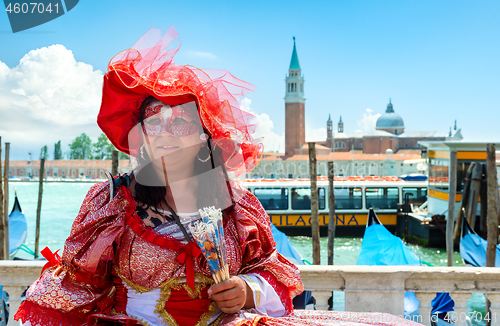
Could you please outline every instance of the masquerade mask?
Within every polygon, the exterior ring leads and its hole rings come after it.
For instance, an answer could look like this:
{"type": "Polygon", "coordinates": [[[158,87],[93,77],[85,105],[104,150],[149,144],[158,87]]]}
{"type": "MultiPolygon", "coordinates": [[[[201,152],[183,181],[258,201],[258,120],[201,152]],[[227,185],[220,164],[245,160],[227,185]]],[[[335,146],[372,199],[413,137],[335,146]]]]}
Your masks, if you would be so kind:
{"type": "Polygon", "coordinates": [[[170,106],[160,101],[156,100],[148,104],[145,113],[145,118],[142,124],[142,128],[145,135],[154,137],[166,132],[176,137],[182,137],[191,135],[197,132],[199,132],[201,125],[197,112],[197,107],[195,102],[191,102],[173,106],[170,106]]]}

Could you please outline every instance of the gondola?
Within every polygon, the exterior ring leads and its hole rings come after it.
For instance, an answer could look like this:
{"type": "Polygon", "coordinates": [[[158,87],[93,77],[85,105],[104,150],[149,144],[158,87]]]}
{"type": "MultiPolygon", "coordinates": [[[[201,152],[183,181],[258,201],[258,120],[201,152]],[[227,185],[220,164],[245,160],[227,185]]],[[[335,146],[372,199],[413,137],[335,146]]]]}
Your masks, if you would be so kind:
{"type": "MultiPolygon", "coordinates": [[[[466,266],[479,267],[486,267],[486,262],[487,240],[485,240],[475,232],[466,219],[463,207],[461,211],[462,217],[462,226],[460,244],[460,253],[463,261],[466,266]]],[[[495,267],[500,267],[500,245],[496,245],[495,267]]],[[[491,305],[485,294],[488,308],[491,305]]]]}
{"type": "MultiPolygon", "coordinates": [[[[465,215],[462,210],[462,236],[460,242],[460,253],[463,260],[466,265],[477,267],[486,267],[486,259],[487,241],[482,238],[472,229],[464,215],[465,215]]],[[[495,267],[500,267],[500,245],[496,245],[496,250],[495,267]]]]}
{"type": "MultiPolygon", "coordinates": [[[[304,263],[299,253],[293,246],[285,234],[277,229],[272,223],[271,227],[274,240],[276,243],[276,248],[278,252],[289,260],[296,265],[303,265],[304,263]]],[[[293,305],[295,309],[305,309],[307,305],[314,303],[314,299],[312,296],[311,291],[304,291],[303,293],[297,296],[293,300],[293,305]]]]}
{"type": "Polygon", "coordinates": [[[14,204],[11,212],[9,215],[9,251],[10,259],[13,259],[19,249],[24,243],[26,239],[27,235],[27,224],[25,216],[22,211],[16,192],[15,197],[14,204]]]}
{"type": "MultiPolygon", "coordinates": [[[[422,262],[406,245],[400,238],[390,233],[380,221],[372,208],[370,207],[360,255],[359,253],[357,265],[401,265],[420,266],[422,262]]],[[[435,322],[431,320],[432,325],[451,325],[444,320],[446,313],[453,310],[454,303],[448,293],[437,293],[436,297],[431,304],[433,308],[431,314],[441,317],[435,322]]],[[[421,314],[418,310],[419,302],[413,292],[406,292],[404,298],[404,309],[405,316],[417,316],[421,314]]]]}
{"type": "MultiPolygon", "coordinates": [[[[26,239],[27,233],[27,225],[26,220],[21,208],[16,191],[15,196],[14,204],[11,212],[9,215],[9,255],[10,259],[13,259],[19,249],[24,243],[26,239]]],[[[9,298],[8,294],[4,291],[2,286],[0,284],[0,326],[5,325],[9,317],[9,298]]]]}

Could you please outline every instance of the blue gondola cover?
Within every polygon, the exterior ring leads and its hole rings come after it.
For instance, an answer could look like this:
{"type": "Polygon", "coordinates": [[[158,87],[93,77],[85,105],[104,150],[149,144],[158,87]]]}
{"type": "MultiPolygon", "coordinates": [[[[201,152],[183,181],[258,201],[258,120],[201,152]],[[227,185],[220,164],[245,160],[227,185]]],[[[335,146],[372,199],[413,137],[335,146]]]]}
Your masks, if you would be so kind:
{"type": "MultiPolygon", "coordinates": [[[[421,266],[420,260],[406,245],[399,237],[395,236],[388,231],[383,224],[381,224],[373,210],[374,209],[370,209],[368,219],[368,223],[363,238],[361,251],[358,257],[357,265],[408,265],[421,266]]],[[[437,306],[433,304],[433,308],[432,313],[439,313],[453,310],[454,303],[448,293],[438,293],[435,299],[437,306]]],[[[419,305],[418,300],[413,292],[405,292],[404,304],[405,315],[410,314],[418,309],[419,305]]]]}

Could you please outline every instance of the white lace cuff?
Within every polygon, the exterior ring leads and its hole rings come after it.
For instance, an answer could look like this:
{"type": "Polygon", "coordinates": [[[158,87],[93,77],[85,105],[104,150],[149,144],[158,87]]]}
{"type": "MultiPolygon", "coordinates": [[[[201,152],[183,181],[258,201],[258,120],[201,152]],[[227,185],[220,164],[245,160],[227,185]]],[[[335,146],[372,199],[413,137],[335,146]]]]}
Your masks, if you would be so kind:
{"type": "Polygon", "coordinates": [[[255,305],[255,309],[258,313],[272,317],[281,317],[285,315],[285,308],[282,303],[279,297],[276,293],[273,287],[263,278],[257,274],[250,273],[246,274],[238,275],[238,277],[242,278],[248,285],[253,292],[254,303],[255,305]]]}

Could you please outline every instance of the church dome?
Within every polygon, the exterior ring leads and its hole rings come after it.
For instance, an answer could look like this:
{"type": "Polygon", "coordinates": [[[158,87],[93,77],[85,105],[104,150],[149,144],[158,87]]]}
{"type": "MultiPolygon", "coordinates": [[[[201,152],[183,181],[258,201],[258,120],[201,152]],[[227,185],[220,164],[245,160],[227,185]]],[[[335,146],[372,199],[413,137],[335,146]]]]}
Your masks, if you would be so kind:
{"type": "Polygon", "coordinates": [[[388,131],[392,133],[399,134],[403,132],[404,128],[404,123],[402,118],[397,114],[394,111],[392,103],[390,102],[387,107],[386,112],[377,119],[376,126],[376,130],[384,130],[388,131]]]}

